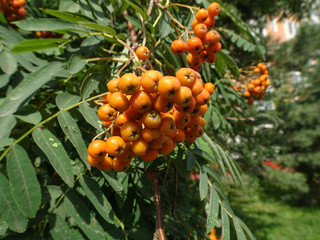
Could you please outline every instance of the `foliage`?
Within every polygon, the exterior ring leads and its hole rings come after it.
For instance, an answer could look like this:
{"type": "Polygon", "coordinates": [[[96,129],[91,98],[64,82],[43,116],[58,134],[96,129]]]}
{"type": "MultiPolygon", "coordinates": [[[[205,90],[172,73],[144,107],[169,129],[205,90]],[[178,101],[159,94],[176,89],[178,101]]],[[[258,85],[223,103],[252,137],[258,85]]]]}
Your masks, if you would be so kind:
{"type": "MultiPolygon", "coordinates": [[[[239,93],[230,86],[231,80],[239,77],[240,73],[237,62],[244,66],[254,59],[263,58],[265,53],[261,40],[238,15],[228,10],[235,7],[222,4],[221,21],[228,19],[221,31],[224,49],[218,56],[215,66],[206,64],[200,72],[205,81],[216,83],[216,89],[208,106],[206,134],[195,143],[187,146],[179,145],[170,156],[159,158],[151,163],[146,163],[137,157],[133,162],[129,171],[125,173],[105,172],[90,168],[87,162],[87,147],[93,137],[106,128],[97,117],[93,101],[107,94],[106,82],[115,77],[125,63],[130,63],[133,54],[127,44],[135,49],[144,39],[151,52],[153,67],[168,75],[173,75],[177,69],[186,65],[184,56],[174,56],[170,49],[170,43],[186,30],[175,24],[174,19],[189,27],[193,16],[190,9],[173,6],[165,8],[161,5],[154,4],[152,12],[148,14],[148,2],[124,1],[74,1],[59,1],[57,9],[36,9],[43,6],[40,2],[50,5],[48,1],[32,1],[28,8],[27,20],[16,22],[17,30],[3,23],[0,27],[1,51],[0,55],[1,83],[0,119],[1,133],[0,147],[2,148],[0,181],[1,237],[51,239],[69,238],[84,239],[133,239],[150,238],[154,235],[155,218],[152,185],[148,173],[158,172],[165,228],[169,238],[182,239],[208,237],[207,232],[216,227],[221,229],[223,239],[229,239],[236,234],[238,239],[254,239],[249,229],[231,208],[221,181],[222,176],[226,177],[228,172],[237,186],[242,183],[239,165],[231,156],[228,141],[243,131],[250,133],[252,128],[243,128],[241,121],[233,122],[226,119],[239,119],[247,116],[247,105],[239,93]],[[35,39],[35,31],[51,31],[64,35],[60,38],[35,39]],[[200,174],[199,185],[188,178],[192,171],[200,174]],[[133,42],[125,19],[132,23],[136,38],[133,42]],[[249,58],[241,59],[242,52],[248,52],[249,58]],[[175,183],[176,171],[179,175],[179,182],[175,183]],[[179,191],[174,191],[176,183],[179,191]]],[[[131,72],[135,67],[144,65],[134,57],[133,62],[123,72],[131,72]]],[[[201,1],[205,7],[209,1],[201,1]]]]}

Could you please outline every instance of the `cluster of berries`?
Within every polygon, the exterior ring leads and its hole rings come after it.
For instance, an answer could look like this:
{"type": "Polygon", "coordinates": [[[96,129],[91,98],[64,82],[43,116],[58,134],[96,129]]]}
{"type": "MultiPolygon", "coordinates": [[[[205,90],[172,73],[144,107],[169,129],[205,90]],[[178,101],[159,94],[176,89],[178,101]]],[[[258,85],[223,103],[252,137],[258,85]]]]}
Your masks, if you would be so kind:
{"type": "Polygon", "coordinates": [[[56,32],[42,31],[36,31],[36,35],[37,37],[42,39],[45,38],[60,38],[64,35],[63,34],[55,33],[56,32]]]}
{"type": "Polygon", "coordinates": [[[214,27],[215,23],[215,18],[220,12],[220,4],[214,2],[209,5],[208,10],[202,8],[196,13],[196,17],[193,21],[191,26],[194,31],[195,37],[189,39],[187,43],[180,39],[178,40],[174,40],[171,45],[171,49],[174,54],[179,55],[183,54],[187,50],[189,53],[186,59],[191,68],[196,71],[200,71],[203,62],[214,63],[216,60],[216,54],[221,50],[220,35],[216,30],[209,30],[214,27]]]}
{"type": "Polygon", "coordinates": [[[161,72],[154,70],[145,71],[141,78],[132,73],[126,73],[120,78],[110,80],[107,85],[109,92],[102,100],[103,104],[98,111],[98,116],[103,122],[106,127],[109,134],[105,141],[101,140],[95,140],[90,143],[88,150],[88,161],[91,165],[103,170],[107,171],[112,169],[118,172],[127,170],[133,157],[140,156],[143,161],[153,161],[160,153],[166,155],[171,153],[175,147],[177,143],[185,141],[192,143],[204,133],[205,119],[202,117],[206,111],[210,96],[214,91],[214,86],[211,82],[203,84],[200,74],[190,68],[181,68],[176,72],[176,76],[163,76],[161,72]]]}
{"type": "Polygon", "coordinates": [[[22,6],[25,6],[26,4],[26,0],[0,0],[0,10],[3,14],[7,20],[8,22],[12,22],[16,20],[19,20],[24,19],[24,18],[27,13],[26,9],[22,6]]]}
{"type": "Polygon", "coordinates": [[[254,101],[254,96],[255,98],[260,100],[264,98],[265,93],[267,89],[270,84],[270,80],[268,74],[267,67],[264,63],[259,63],[253,70],[254,75],[255,74],[260,74],[260,76],[258,76],[254,79],[249,82],[246,90],[243,94],[244,98],[248,98],[248,105],[252,105],[254,101]]]}

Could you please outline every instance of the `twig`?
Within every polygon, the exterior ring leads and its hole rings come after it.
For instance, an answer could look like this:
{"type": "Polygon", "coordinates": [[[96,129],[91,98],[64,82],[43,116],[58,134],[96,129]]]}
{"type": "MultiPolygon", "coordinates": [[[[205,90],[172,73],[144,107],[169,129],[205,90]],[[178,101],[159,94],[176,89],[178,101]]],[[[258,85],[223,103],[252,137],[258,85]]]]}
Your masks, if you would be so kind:
{"type": "Polygon", "coordinates": [[[158,178],[157,173],[156,171],[151,171],[152,180],[153,184],[154,196],[154,201],[156,213],[156,231],[155,235],[157,235],[158,236],[160,240],[166,240],[163,224],[162,213],[161,208],[161,204],[159,186],[159,182],[158,178]]]}
{"type": "Polygon", "coordinates": [[[110,60],[115,61],[122,62],[124,63],[128,61],[128,59],[126,58],[121,58],[105,57],[98,57],[96,58],[92,58],[86,59],[87,62],[102,61],[106,61],[110,60]]]}
{"type": "Polygon", "coordinates": [[[174,198],[172,206],[171,213],[175,220],[176,219],[177,221],[176,211],[175,213],[177,201],[178,187],[178,174],[176,169],[174,166],[174,198]]]}
{"type": "Polygon", "coordinates": [[[254,121],[255,119],[253,117],[243,118],[227,117],[222,117],[228,120],[239,121],[254,121]]]}
{"type": "Polygon", "coordinates": [[[120,74],[128,65],[134,57],[131,57],[124,65],[117,73],[117,78],[120,78],[120,74]]]}
{"type": "Polygon", "coordinates": [[[154,0],[150,0],[149,7],[148,8],[147,15],[150,16],[153,8],[154,2],[154,0]]]}

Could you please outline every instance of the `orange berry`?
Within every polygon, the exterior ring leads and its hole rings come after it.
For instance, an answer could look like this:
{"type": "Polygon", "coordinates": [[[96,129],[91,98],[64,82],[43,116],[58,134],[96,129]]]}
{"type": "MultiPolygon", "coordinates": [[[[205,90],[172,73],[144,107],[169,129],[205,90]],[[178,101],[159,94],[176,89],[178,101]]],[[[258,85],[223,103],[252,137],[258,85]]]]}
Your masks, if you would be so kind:
{"type": "Polygon", "coordinates": [[[212,64],[213,63],[216,61],[216,54],[208,54],[208,57],[207,62],[212,64]]]}
{"type": "Polygon", "coordinates": [[[103,121],[107,122],[111,121],[115,119],[117,114],[117,111],[114,109],[108,104],[105,104],[101,106],[98,111],[98,117],[103,121]]]}
{"type": "Polygon", "coordinates": [[[116,124],[121,127],[124,123],[130,120],[125,114],[122,114],[118,115],[117,119],[116,124]]]}
{"type": "Polygon", "coordinates": [[[95,158],[89,155],[88,154],[87,160],[89,164],[93,167],[95,167],[101,163],[103,161],[104,157],[105,156],[102,156],[95,158]]]}
{"type": "Polygon", "coordinates": [[[154,70],[149,70],[142,75],[141,80],[141,84],[144,90],[145,90],[150,93],[155,93],[158,91],[158,87],[159,81],[163,76],[161,72],[154,70]]]}
{"type": "Polygon", "coordinates": [[[247,98],[250,97],[250,92],[246,91],[243,93],[243,97],[247,98]]]}
{"type": "Polygon", "coordinates": [[[196,102],[194,97],[192,97],[192,98],[189,105],[184,107],[182,107],[175,105],[175,107],[179,112],[186,113],[191,113],[193,110],[195,106],[196,102]]]}
{"type": "Polygon", "coordinates": [[[180,129],[184,129],[185,125],[186,126],[190,120],[190,114],[188,113],[184,113],[180,112],[178,110],[174,111],[174,114],[173,114],[176,126],[176,128],[180,129]]]}
{"type": "Polygon", "coordinates": [[[203,22],[207,27],[207,29],[210,29],[214,27],[215,23],[215,18],[210,16],[203,22]]]}
{"type": "Polygon", "coordinates": [[[220,11],[220,4],[216,2],[211,3],[208,7],[208,10],[210,17],[214,17],[218,15],[219,15],[220,11]]]}
{"type": "Polygon", "coordinates": [[[196,116],[195,117],[191,117],[190,120],[186,126],[188,128],[192,130],[193,129],[197,127],[200,123],[200,117],[196,116]]]}
{"type": "Polygon", "coordinates": [[[206,35],[205,34],[206,41],[210,43],[211,44],[215,44],[219,42],[220,40],[220,35],[217,31],[213,30],[209,30],[211,31],[208,31],[206,35]]]}
{"type": "Polygon", "coordinates": [[[249,91],[253,91],[255,87],[255,85],[253,84],[249,84],[247,88],[249,91]]]}
{"type": "Polygon", "coordinates": [[[189,143],[193,143],[196,139],[196,137],[192,135],[192,131],[189,129],[185,131],[185,141],[187,141],[189,143]]]}
{"type": "Polygon", "coordinates": [[[192,54],[194,55],[198,55],[202,51],[202,47],[203,47],[201,39],[197,37],[193,37],[195,38],[190,38],[187,43],[187,51],[192,54]]]}
{"type": "Polygon", "coordinates": [[[165,137],[167,137],[163,134],[160,134],[160,136],[152,142],[150,143],[150,147],[154,149],[161,149],[166,139],[165,137]]]}
{"type": "Polygon", "coordinates": [[[113,79],[109,81],[107,85],[108,91],[112,93],[120,91],[119,90],[119,86],[118,86],[120,79],[116,78],[117,79],[113,79]]]}
{"type": "Polygon", "coordinates": [[[200,125],[200,122],[199,125],[194,128],[191,132],[191,135],[197,138],[201,137],[203,135],[204,131],[203,127],[200,125]]]}
{"type": "Polygon", "coordinates": [[[147,47],[143,46],[139,46],[136,50],[136,54],[139,59],[141,60],[145,60],[149,57],[150,53],[150,51],[147,47]]]}
{"type": "Polygon", "coordinates": [[[179,55],[183,54],[186,50],[187,49],[187,45],[184,41],[179,39],[180,40],[174,40],[171,45],[171,49],[174,54],[179,55]]]}
{"type": "Polygon", "coordinates": [[[151,110],[151,111],[144,113],[142,117],[142,121],[145,127],[148,128],[156,128],[160,126],[161,122],[161,114],[158,112],[154,110],[151,110]]]}
{"type": "Polygon", "coordinates": [[[129,108],[129,104],[130,104],[128,99],[127,98],[123,93],[119,92],[113,92],[108,99],[109,105],[117,111],[123,112],[129,108]]]}
{"type": "Polygon", "coordinates": [[[20,16],[25,16],[27,13],[26,9],[22,7],[18,9],[17,12],[20,16]]]}
{"type": "Polygon", "coordinates": [[[134,141],[138,139],[140,137],[141,133],[141,127],[139,124],[132,120],[126,122],[121,126],[120,131],[121,137],[126,141],[134,141]]]}
{"type": "Polygon", "coordinates": [[[164,117],[166,118],[163,118],[161,122],[160,129],[161,133],[168,135],[172,133],[176,128],[175,122],[174,119],[168,117],[164,117]]]}
{"type": "Polygon", "coordinates": [[[151,109],[153,103],[153,99],[151,95],[147,92],[142,90],[141,92],[141,90],[132,95],[132,96],[130,100],[130,104],[133,110],[139,113],[144,113],[151,109]]]}
{"type": "Polygon", "coordinates": [[[201,9],[197,11],[196,16],[197,21],[200,22],[204,22],[208,17],[208,11],[206,9],[202,8],[201,9]]]}
{"type": "Polygon", "coordinates": [[[218,43],[210,44],[209,43],[207,50],[208,54],[215,54],[221,50],[222,46],[220,42],[216,42],[218,43]]]}
{"type": "Polygon", "coordinates": [[[166,98],[172,98],[178,93],[180,86],[180,82],[178,79],[178,78],[171,76],[166,76],[162,78],[161,78],[159,82],[158,91],[160,95],[166,98]]]}
{"type": "Polygon", "coordinates": [[[203,90],[203,83],[201,79],[202,78],[196,78],[196,79],[191,87],[192,93],[193,96],[195,97],[200,94],[203,90]]]}
{"type": "MultiPolygon", "coordinates": [[[[190,66],[195,66],[193,67],[201,66],[202,62],[203,62],[202,59],[202,55],[193,55],[190,53],[189,53],[186,58],[187,61],[190,66]]],[[[195,71],[193,69],[189,68],[188,69],[195,71]]]]}
{"type": "Polygon", "coordinates": [[[175,147],[173,140],[169,137],[167,136],[163,137],[165,138],[165,140],[162,146],[162,147],[159,152],[163,154],[167,155],[171,153],[175,147]]]}
{"type": "Polygon", "coordinates": [[[128,95],[131,95],[137,92],[140,88],[141,84],[140,85],[140,80],[135,74],[131,73],[125,73],[120,79],[118,85],[120,90],[124,93],[128,95]]]}
{"type": "Polygon", "coordinates": [[[192,22],[191,27],[193,30],[195,26],[199,23],[195,17],[193,21],[192,22]]]}
{"type": "Polygon", "coordinates": [[[97,166],[98,169],[101,169],[107,172],[108,171],[109,171],[113,168],[112,161],[113,163],[113,159],[111,157],[105,156],[102,162],[98,165],[97,166]]]}
{"type": "Polygon", "coordinates": [[[215,86],[213,83],[209,82],[206,83],[205,82],[203,86],[205,90],[206,89],[209,93],[211,96],[214,92],[215,86]]]}
{"type": "Polygon", "coordinates": [[[150,142],[151,142],[156,139],[160,136],[160,130],[157,128],[144,128],[141,133],[141,136],[145,141],[150,142]]]}
{"type": "Polygon", "coordinates": [[[135,157],[135,155],[132,151],[132,145],[128,142],[126,142],[126,146],[124,152],[116,157],[118,159],[122,161],[122,162],[126,162],[131,161],[131,159],[135,157]]]}
{"type": "Polygon", "coordinates": [[[117,136],[110,136],[106,141],[106,151],[109,155],[114,156],[116,156],[122,154],[124,152],[126,145],[124,141],[121,137],[117,136]]]}
{"type": "Polygon", "coordinates": [[[203,127],[205,126],[206,122],[206,120],[202,117],[200,117],[200,120],[199,125],[203,127]]]}
{"type": "Polygon", "coordinates": [[[177,133],[176,134],[173,138],[173,141],[178,142],[183,142],[185,139],[185,134],[183,130],[179,129],[177,129],[177,133]]]}
{"type": "Polygon", "coordinates": [[[141,118],[142,116],[142,114],[137,112],[133,110],[131,106],[129,106],[128,110],[125,111],[124,114],[127,118],[133,120],[137,120],[141,118]]]}
{"type": "Polygon", "coordinates": [[[176,72],[176,76],[180,82],[181,86],[185,86],[191,88],[194,83],[197,77],[195,71],[190,68],[181,68],[176,72]]]}
{"type": "Polygon", "coordinates": [[[131,161],[125,162],[122,161],[117,158],[114,158],[112,162],[113,168],[114,171],[119,172],[123,172],[127,171],[130,167],[130,165],[131,161]]]}
{"type": "Polygon", "coordinates": [[[203,116],[207,110],[208,106],[206,105],[202,105],[201,107],[200,105],[200,110],[198,114],[198,116],[203,116]]]}
{"type": "Polygon", "coordinates": [[[203,89],[203,90],[200,94],[196,96],[195,101],[196,99],[196,104],[199,105],[204,105],[208,103],[210,99],[210,95],[208,91],[205,89],[203,89]]]}
{"type": "Polygon", "coordinates": [[[249,98],[248,101],[248,103],[250,106],[253,105],[254,99],[253,98],[249,98]]]}
{"type": "Polygon", "coordinates": [[[190,111],[190,116],[193,117],[198,116],[200,113],[201,109],[201,105],[197,105],[197,103],[191,112],[190,111]]]}
{"type": "Polygon", "coordinates": [[[154,160],[158,157],[159,151],[158,149],[148,148],[148,150],[147,150],[145,155],[141,156],[141,159],[144,161],[149,162],[154,160]]]}
{"type": "Polygon", "coordinates": [[[118,126],[113,125],[112,129],[111,130],[111,135],[114,136],[121,136],[120,129],[118,126]]]}
{"type": "Polygon", "coordinates": [[[95,158],[104,157],[106,153],[106,142],[102,140],[95,140],[91,142],[88,148],[88,153],[91,157],[95,158]]]}
{"type": "Polygon", "coordinates": [[[207,33],[207,26],[203,23],[198,23],[194,28],[194,33],[196,37],[201,38],[201,39],[205,37],[207,33]]]}
{"type": "Polygon", "coordinates": [[[265,83],[266,87],[270,85],[270,79],[267,79],[265,83]]]}
{"type": "Polygon", "coordinates": [[[258,68],[254,68],[253,72],[256,74],[260,72],[260,68],[256,67],[258,68]]]}
{"type": "Polygon", "coordinates": [[[157,95],[154,100],[154,104],[153,105],[154,109],[158,111],[159,112],[167,112],[171,110],[174,104],[174,103],[173,99],[168,99],[164,97],[160,96],[162,95],[157,95]]]}
{"type": "Polygon", "coordinates": [[[189,105],[192,97],[192,92],[189,88],[185,86],[181,86],[178,92],[175,96],[173,100],[176,105],[184,107],[189,105]]]}
{"type": "Polygon", "coordinates": [[[145,155],[149,144],[148,142],[141,138],[139,138],[139,139],[133,142],[132,145],[132,149],[133,153],[139,156],[141,156],[145,155]]]}

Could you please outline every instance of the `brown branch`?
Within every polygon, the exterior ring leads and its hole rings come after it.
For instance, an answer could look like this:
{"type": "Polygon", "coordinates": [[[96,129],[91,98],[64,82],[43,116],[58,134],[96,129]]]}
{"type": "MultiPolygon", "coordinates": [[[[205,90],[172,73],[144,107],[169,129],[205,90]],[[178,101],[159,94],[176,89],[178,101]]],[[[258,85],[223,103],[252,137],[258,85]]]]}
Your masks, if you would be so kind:
{"type": "Polygon", "coordinates": [[[177,202],[178,186],[178,174],[176,168],[174,168],[174,198],[172,206],[171,213],[175,220],[176,219],[177,221],[176,211],[175,213],[177,202]]]}
{"type": "Polygon", "coordinates": [[[154,2],[154,0],[150,0],[149,7],[148,8],[147,15],[150,16],[153,8],[154,2]]]}
{"type": "Polygon", "coordinates": [[[160,194],[159,187],[159,183],[158,176],[156,171],[151,171],[152,180],[153,184],[154,196],[154,201],[156,213],[156,231],[154,235],[155,238],[159,237],[157,238],[160,240],[166,240],[165,232],[164,231],[162,215],[161,206],[160,194]]]}

